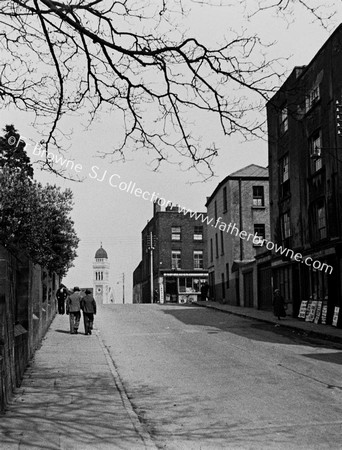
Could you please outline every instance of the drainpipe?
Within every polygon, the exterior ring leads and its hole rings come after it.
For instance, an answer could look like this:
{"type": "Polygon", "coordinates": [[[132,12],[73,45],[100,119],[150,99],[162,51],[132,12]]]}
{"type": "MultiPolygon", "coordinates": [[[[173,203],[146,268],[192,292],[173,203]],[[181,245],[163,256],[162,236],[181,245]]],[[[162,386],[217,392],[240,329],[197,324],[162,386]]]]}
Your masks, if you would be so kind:
{"type": "MultiPolygon", "coordinates": [[[[242,198],[241,179],[240,177],[238,181],[239,185],[239,225],[240,233],[243,229],[243,225],[242,208],[242,198]]],[[[244,258],[243,245],[243,241],[244,240],[240,239],[240,260],[241,262],[244,258]]]]}

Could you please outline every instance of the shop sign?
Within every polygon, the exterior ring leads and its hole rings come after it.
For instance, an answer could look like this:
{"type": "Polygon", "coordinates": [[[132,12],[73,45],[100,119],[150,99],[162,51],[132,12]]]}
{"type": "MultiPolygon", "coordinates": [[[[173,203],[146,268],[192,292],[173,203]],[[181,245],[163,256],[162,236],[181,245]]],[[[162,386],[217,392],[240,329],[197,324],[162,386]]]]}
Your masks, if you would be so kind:
{"type": "Polygon", "coordinates": [[[298,315],[298,319],[299,318],[305,319],[306,315],[306,310],[308,302],[309,301],[303,300],[301,303],[300,310],[298,315]]]}
{"type": "Polygon", "coordinates": [[[338,322],[339,312],[340,308],[339,307],[335,307],[334,309],[334,313],[332,323],[332,325],[336,327],[338,322]]]}

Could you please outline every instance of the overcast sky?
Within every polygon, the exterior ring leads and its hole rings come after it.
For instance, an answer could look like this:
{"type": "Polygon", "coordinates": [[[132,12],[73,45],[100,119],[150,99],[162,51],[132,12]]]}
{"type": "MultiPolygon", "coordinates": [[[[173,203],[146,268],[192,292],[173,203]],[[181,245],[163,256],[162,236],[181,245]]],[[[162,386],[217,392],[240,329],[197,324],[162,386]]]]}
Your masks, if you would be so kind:
{"type": "MultiPolygon", "coordinates": [[[[115,173],[116,180],[134,183],[144,191],[155,192],[166,199],[198,211],[205,211],[205,201],[219,182],[230,173],[252,163],[267,166],[267,142],[261,140],[245,143],[237,136],[224,138],[214,120],[205,124],[205,135],[215,142],[220,150],[214,164],[215,177],[204,183],[193,173],[180,170],[177,165],[164,164],[157,173],[153,172],[150,163],[153,157],[140,152],[128,153],[126,162],[112,163],[97,156],[97,151],[110,151],[113,133],[121,133],[122,125],[114,114],[102,114],[87,132],[83,129],[86,117],[68,117],[68,124],[74,128],[66,158],[72,158],[78,166],[79,175],[85,180],[81,183],[66,181],[36,168],[35,176],[38,180],[71,188],[74,193],[75,207],[72,215],[77,233],[81,240],[78,250],[79,255],[64,281],[68,287],[92,285],[92,264],[95,252],[102,243],[109,256],[111,266],[110,283],[114,289],[116,302],[122,301],[122,272],[126,275],[126,301],[131,301],[133,271],[141,259],[141,231],[152,215],[152,203],[110,186],[109,177],[115,173]],[[97,172],[100,179],[105,175],[103,182],[94,179],[93,166],[98,166],[97,172]]],[[[244,28],[250,33],[256,33],[267,42],[276,41],[275,45],[267,50],[271,58],[278,56],[290,58],[283,63],[288,74],[297,65],[307,65],[329,36],[328,32],[317,23],[313,23],[312,17],[301,8],[296,9],[290,25],[272,13],[265,13],[255,17],[249,22],[243,19],[241,6],[219,7],[204,7],[194,4],[193,9],[185,20],[190,33],[211,45],[221,40],[229,28],[239,29],[244,28]]],[[[13,110],[0,111],[1,128],[12,122],[30,144],[40,139],[32,125],[32,116],[13,110]]],[[[342,21],[342,7],[338,5],[339,13],[331,22],[332,30],[342,21]]],[[[40,158],[33,154],[34,146],[28,145],[27,152],[33,162],[40,158]]],[[[249,4],[255,7],[256,2],[250,0],[249,4]]]]}

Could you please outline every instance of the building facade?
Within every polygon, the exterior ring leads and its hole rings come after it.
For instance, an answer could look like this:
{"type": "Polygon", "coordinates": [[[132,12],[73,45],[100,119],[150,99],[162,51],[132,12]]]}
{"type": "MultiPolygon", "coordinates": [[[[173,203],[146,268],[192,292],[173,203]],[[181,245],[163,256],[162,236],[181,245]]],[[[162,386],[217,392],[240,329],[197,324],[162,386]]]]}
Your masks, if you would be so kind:
{"type": "Polygon", "coordinates": [[[297,316],[302,300],[321,301],[327,305],[327,323],[331,324],[335,307],[341,307],[342,209],[341,203],[342,193],[341,177],[342,173],[342,139],[339,133],[340,120],[337,109],[342,99],[342,26],[339,26],[313,59],[307,66],[296,67],[280,89],[267,105],[269,146],[271,221],[271,235],[274,242],[304,256],[300,261],[294,260],[290,251],[289,257],[273,254],[271,263],[273,287],[280,289],[285,301],[293,305],[293,315],[297,316]]]}
{"type": "Polygon", "coordinates": [[[261,245],[257,237],[268,240],[270,235],[269,216],[269,186],[268,169],[257,165],[253,164],[227,176],[216,188],[207,200],[206,204],[208,217],[211,222],[208,227],[208,264],[210,296],[213,300],[234,305],[245,306],[257,306],[258,302],[257,294],[255,257],[257,248],[261,245]]]}
{"type": "MultiPolygon", "coordinates": [[[[197,301],[200,295],[201,287],[208,280],[208,275],[206,263],[207,259],[207,227],[201,221],[179,212],[178,206],[168,206],[164,210],[155,202],[153,216],[142,232],[142,260],[134,274],[134,280],[133,292],[140,293],[142,303],[158,302],[162,303],[166,302],[181,303],[197,301]]],[[[207,213],[202,213],[204,218],[207,213]]]]}

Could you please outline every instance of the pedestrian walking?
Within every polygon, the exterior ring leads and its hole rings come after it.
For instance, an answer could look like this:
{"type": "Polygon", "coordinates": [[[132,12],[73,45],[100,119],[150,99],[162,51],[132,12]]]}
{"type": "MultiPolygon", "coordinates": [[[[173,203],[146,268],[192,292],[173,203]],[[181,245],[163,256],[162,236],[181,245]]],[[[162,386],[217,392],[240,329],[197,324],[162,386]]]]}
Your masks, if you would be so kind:
{"type": "Polygon", "coordinates": [[[273,302],[273,307],[274,315],[280,320],[281,317],[286,317],[285,304],[284,298],[282,296],[279,289],[275,289],[274,293],[273,302]]]}
{"type": "Polygon", "coordinates": [[[90,290],[86,288],[85,293],[86,295],[82,298],[81,303],[81,310],[83,311],[83,315],[85,335],[91,335],[92,333],[94,319],[94,315],[96,315],[96,303],[94,298],[90,290]]]}
{"type": "Polygon", "coordinates": [[[58,306],[58,313],[60,314],[64,314],[65,312],[65,301],[68,295],[68,293],[66,287],[62,284],[60,284],[59,288],[56,293],[56,295],[58,306]]]}
{"type": "Polygon", "coordinates": [[[82,298],[79,287],[75,286],[73,290],[73,293],[69,295],[66,301],[66,313],[69,314],[70,326],[70,334],[77,334],[79,326],[81,314],[80,307],[80,303],[82,298]]]}

